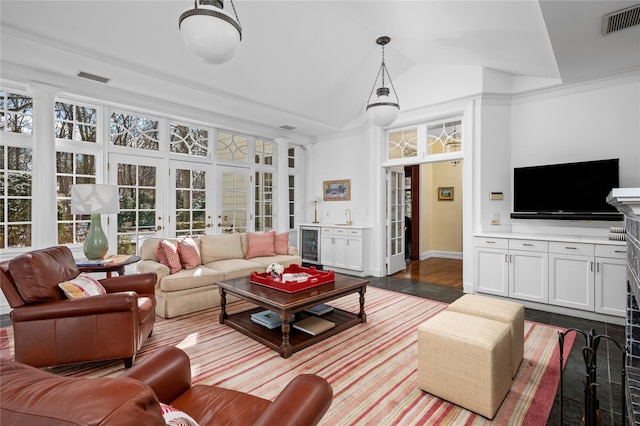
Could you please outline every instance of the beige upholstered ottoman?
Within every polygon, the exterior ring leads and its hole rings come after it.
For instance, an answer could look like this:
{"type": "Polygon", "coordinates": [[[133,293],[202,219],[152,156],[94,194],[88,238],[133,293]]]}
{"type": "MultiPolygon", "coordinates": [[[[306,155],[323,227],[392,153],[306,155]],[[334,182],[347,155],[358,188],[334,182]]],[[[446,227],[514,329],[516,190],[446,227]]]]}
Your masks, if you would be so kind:
{"type": "Polygon", "coordinates": [[[477,413],[491,420],[509,391],[512,382],[511,369],[511,349],[510,328],[506,323],[449,311],[443,311],[418,326],[418,385],[420,389],[477,413]]]}
{"type": "Polygon", "coordinates": [[[498,299],[490,297],[466,294],[449,305],[446,310],[485,318],[506,323],[510,325],[511,330],[512,358],[512,377],[515,377],[523,358],[524,350],[524,306],[518,303],[498,299]]]}

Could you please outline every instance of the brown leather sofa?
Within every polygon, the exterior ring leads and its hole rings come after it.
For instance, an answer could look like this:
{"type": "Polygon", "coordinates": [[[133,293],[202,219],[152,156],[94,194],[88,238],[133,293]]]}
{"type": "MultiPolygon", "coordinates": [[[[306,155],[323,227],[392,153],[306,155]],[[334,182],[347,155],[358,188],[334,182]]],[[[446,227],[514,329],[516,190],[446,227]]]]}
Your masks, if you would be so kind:
{"type": "Polygon", "coordinates": [[[155,287],[156,277],[153,273],[129,275],[99,280],[108,293],[104,295],[72,299],[66,299],[58,284],[77,277],[80,272],[68,247],[57,246],[22,254],[10,260],[0,263],[0,286],[12,310],[10,314],[14,329],[15,360],[35,367],[50,366],[100,360],[123,359],[126,367],[130,367],[137,352],[152,331],[155,321],[155,287]]]}
{"type": "Polygon", "coordinates": [[[204,385],[192,385],[190,361],[186,353],[175,347],[165,347],[134,366],[116,379],[100,378],[63,377],[9,360],[0,359],[0,416],[3,426],[7,425],[165,425],[158,400],[186,413],[202,425],[245,425],[304,426],[317,424],[330,407],[333,393],[331,386],[321,377],[309,374],[299,375],[292,380],[273,402],[238,391],[204,385]]]}

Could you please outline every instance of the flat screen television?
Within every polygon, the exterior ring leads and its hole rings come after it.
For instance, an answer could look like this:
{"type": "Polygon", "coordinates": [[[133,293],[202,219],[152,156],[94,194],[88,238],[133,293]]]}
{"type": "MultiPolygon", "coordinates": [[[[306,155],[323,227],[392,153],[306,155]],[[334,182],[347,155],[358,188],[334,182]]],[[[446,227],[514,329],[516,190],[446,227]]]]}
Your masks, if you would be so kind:
{"type": "Polygon", "coordinates": [[[510,217],[515,218],[592,219],[611,220],[621,220],[622,217],[615,208],[605,201],[612,188],[619,188],[619,159],[603,160],[514,168],[513,182],[514,200],[514,211],[510,217]]]}

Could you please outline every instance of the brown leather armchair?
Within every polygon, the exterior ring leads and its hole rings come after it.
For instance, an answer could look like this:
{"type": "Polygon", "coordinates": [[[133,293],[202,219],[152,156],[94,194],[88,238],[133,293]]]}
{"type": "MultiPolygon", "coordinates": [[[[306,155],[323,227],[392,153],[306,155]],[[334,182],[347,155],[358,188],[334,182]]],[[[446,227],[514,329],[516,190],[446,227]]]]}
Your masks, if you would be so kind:
{"type": "Polygon", "coordinates": [[[45,424],[50,425],[165,425],[161,412],[160,401],[186,413],[202,426],[211,425],[312,426],[317,424],[328,410],[332,402],[333,390],[326,380],[314,374],[303,374],[296,377],[289,383],[273,402],[243,392],[206,385],[192,385],[190,361],[186,353],[175,347],[165,347],[155,352],[117,378],[89,378],[60,376],[5,359],[0,359],[0,416],[3,425],[45,424]]]}
{"type": "Polygon", "coordinates": [[[152,331],[155,321],[155,297],[154,288],[157,277],[153,273],[129,275],[99,280],[108,293],[104,295],[72,299],[67,299],[57,284],[77,277],[79,272],[71,252],[67,246],[57,246],[22,254],[11,260],[0,263],[0,286],[12,310],[10,315],[14,331],[15,360],[36,367],[41,367],[110,359],[123,359],[126,367],[131,367],[135,355],[152,331]]]}

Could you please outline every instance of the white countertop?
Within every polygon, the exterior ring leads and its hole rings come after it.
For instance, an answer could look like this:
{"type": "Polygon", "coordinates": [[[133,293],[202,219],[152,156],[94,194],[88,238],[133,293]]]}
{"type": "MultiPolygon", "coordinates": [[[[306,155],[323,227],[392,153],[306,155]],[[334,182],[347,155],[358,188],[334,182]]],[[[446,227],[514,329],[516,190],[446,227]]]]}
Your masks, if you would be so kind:
{"type": "Polygon", "coordinates": [[[301,223],[297,226],[303,227],[301,226],[310,227],[308,226],[317,227],[330,227],[350,229],[369,229],[372,227],[368,225],[360,225],[356,224],[346,225],[339,224],[323,223],[301,223]]]}
{"type": "Polygon", "coordinates": [[[519,233],[496,232],[492,233],[475,233],[473,237],[500,238],[520,239],[565,242],[588,243],[593,244],[606,244],[620,246],[626,245],[626,241],[609,240],[608,237],[589,236],[569,235],[547,234],[519,233]]]}

